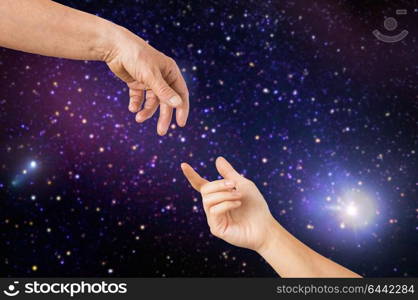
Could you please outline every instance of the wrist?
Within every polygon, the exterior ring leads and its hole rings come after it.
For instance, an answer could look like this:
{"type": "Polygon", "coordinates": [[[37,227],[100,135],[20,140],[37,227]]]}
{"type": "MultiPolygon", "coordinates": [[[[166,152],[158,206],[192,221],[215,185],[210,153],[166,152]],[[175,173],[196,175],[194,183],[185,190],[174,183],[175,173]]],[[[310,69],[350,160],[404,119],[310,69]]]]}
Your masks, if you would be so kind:
{"type": "Polygon", "coordinates": [[[116,24],[106,20],[98,17],[97,19],[95,36],[92,41],[91,49],[94,60],[102,61],[107,63],[113,60],[117,56],[120,51],[121,44],[123,47],[127,47],[127,41],[132,40],[132,37],[141,40],[141,39],[125,28],[116,24]]]}
{"type": "Polygon", "coordinates": [[[94,60],[101,61],[108,61],[109,57],[113,56],[116,49],[115,38],[120,30],[119,26],[106,20],[97,17],[95,25],[95,31],[92,38],[91,42],[91,46],[89,48],[92,56],[94,60]]]}
{"type": "Polygon", "coordinates": [[[263,242],[257,250],[256,248],[256,252],[260,255],[265,258],[269,255],[267,254],[270,253],[280,244],[280,237],[283,235],[284,229],[272,216],[266,227],[266,234],[263,242]]]}

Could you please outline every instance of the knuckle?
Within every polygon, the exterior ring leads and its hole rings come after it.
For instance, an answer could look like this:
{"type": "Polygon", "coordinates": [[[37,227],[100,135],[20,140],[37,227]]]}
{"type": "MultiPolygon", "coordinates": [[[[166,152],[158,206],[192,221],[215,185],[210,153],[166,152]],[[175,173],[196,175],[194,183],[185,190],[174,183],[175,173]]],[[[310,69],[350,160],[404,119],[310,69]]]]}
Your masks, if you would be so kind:
{"type": "Polygon", "coordinates": [[[149,85],[149,84],[153,83],[154,80],[155,82],[156,74],[156,70],[152,67],[151,67],[147,66],[149,67],[144,67],[142,71],[142,76],[143,81],[149,85]]]}
{"type": "Polygon", "coordinates": [[[171,93],[171,89],[168,85],[164,84],[162,84],[159,89],[159,92],[162,94],[166,94],[171,93]]]}
{"type": "Polygon", "coordinates": [[[254,187],[255,185],[256,184],[252,181],[248,179],[244,179],[246,180],[244,181],[246,185],[248,185],[250,187],[254,187]]]}
{"type": "Polygon", "coordinates": [[[167,55],[167,60],[168,66],[170,69],[177,66],[177,65],[174,59],[168,56],[167,55]]]}
{"type": "Polygon", "coordinates": [[[150,83],[153,79],[153,73],[149,70],[148,69],[143,71],[142,70],[142,74],[141,78],[146,84],[147,85],[151,84],[150,83]]]}
{"type": "Polygon", "coordinates": [[[174,59],[173,59],[170,57],[168,57],[166,61],[166,63],[163,69],[162,68],[162,73],[163,73],[165,78],[166,78],[170,85],[175,82],[177,78],[179,75],[180,71],[177,64],[174,59]]]}

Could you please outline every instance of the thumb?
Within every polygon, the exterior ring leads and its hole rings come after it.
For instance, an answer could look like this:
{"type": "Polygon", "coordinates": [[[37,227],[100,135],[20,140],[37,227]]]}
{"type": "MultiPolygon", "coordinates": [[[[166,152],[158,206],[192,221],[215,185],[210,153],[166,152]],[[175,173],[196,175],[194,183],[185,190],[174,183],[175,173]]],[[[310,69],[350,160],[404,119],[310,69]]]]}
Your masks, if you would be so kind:
{"type": "Polygon", "coordinates": [[[227,178],[241,177],[241,176],[232,166],[226,159],[222,157],[218,157],[216,160],[216,167],[218,171],[222,177],[227,178]]]}
{"type": "Polygon", "coordinates": [[[157,72],[157,73],[154,77],[149,84],[149,86],[161,102],[167,103],[169,106],[173,107],[177,107],[181,105],[182,105],[182,100],[180,96],[169,86],[162,76],[161,72],[157,72]]]}

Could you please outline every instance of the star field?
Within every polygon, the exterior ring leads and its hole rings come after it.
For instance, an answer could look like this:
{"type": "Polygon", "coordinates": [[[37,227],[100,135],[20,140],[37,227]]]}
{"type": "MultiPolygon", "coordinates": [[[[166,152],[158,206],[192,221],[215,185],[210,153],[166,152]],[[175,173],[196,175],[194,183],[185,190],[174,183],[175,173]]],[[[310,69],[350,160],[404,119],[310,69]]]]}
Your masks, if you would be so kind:
{"type": "Polygon", "coordinates": [[[143,124],[137,124],[128,109],[128,92],[124,84],[113,76],[104,63],[49,58],[0,48],[0,249],[0,275],[5,276],[146,276],[150,277],[213,276],[277,276],[256,253],[230,245],[210,235],[199,195],[190,188],[180,170],[180,162],[187,161],[209,179],[217,178],[213,160],[222,154],[243,174],[255,182],[265,197],[274,216],[295,236],[322,254],[365,276],[418,276],[418,158],[418,132],[417,5],[412,2],[366,1],[356,4],[345,1],[253,1],[57,1],[98,15],[128,28],[177,61],[190,89],[191,109],[187,127],[179,128],[173,124],[165,137],[156,135],[156,117],[143,124]],[[400,29],[409,29],[409,35],[401,42],[388,44],[379,41],[371,34],[376,27],[383,32],[384,16],[396,17],[400,29]],[[406,16],[395,16],[395,9],[409,9],[406,16]]]}

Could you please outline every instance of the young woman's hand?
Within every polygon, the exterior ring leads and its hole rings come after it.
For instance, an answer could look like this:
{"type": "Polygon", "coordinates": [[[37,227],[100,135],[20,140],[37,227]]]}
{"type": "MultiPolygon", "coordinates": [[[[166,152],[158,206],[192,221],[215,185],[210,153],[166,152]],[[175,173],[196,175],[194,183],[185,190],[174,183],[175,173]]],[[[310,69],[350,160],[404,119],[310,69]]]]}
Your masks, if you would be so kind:
{"type": "Polygon", "coordinates": [[[181,165],[184,174],[194,188],[202,194],[204,208],[211,233],[227,242],[236,246],[248,248],[256,251],[269,263],[280,276],[285,277],[360,277],[359,275],[319,254],[301,242],[280,225],[272,216],[266,202],[254,183],[238,174],[226,160],[220,157],[216,161],[217,169],[224,179],[210,182],[203,178],[186,163],[181,165]]]}
{"type": "Polygon", "coordinates": [[[113,36],[112,48],[107,53],[104,58],[110,69],[121,79],[128,84],[130,97],[129,108],[131,112],[136,113],[136,122],[143,122],[153,116],[160,105],[160,114],[157,127],[158,134],[165,135],[170,125],[174,108],[176,108],[176,120],[178,125],[182,127],[185,126],[189,111],[189,94],[186,84],[176,63],[173,59],[156,50],[142,39],[122,27],[117,27],[119,28],[113,36]]]}
{"type": "Polygon", "coordinates": [[[254,183],[240,175],[224,158],[220,157],[216,161],[216,168],[220,174],[224,179],[210,182],[204,179],[189,165],[184,162],[181,166],[184,174],[194,189],[202,194],[204,208],[211,233],[227,242],[236,246],[243,247],[258,251],[264,246],[271,228],[275,221],[270,212],[267,204],[265,200],[254,183]]]}

